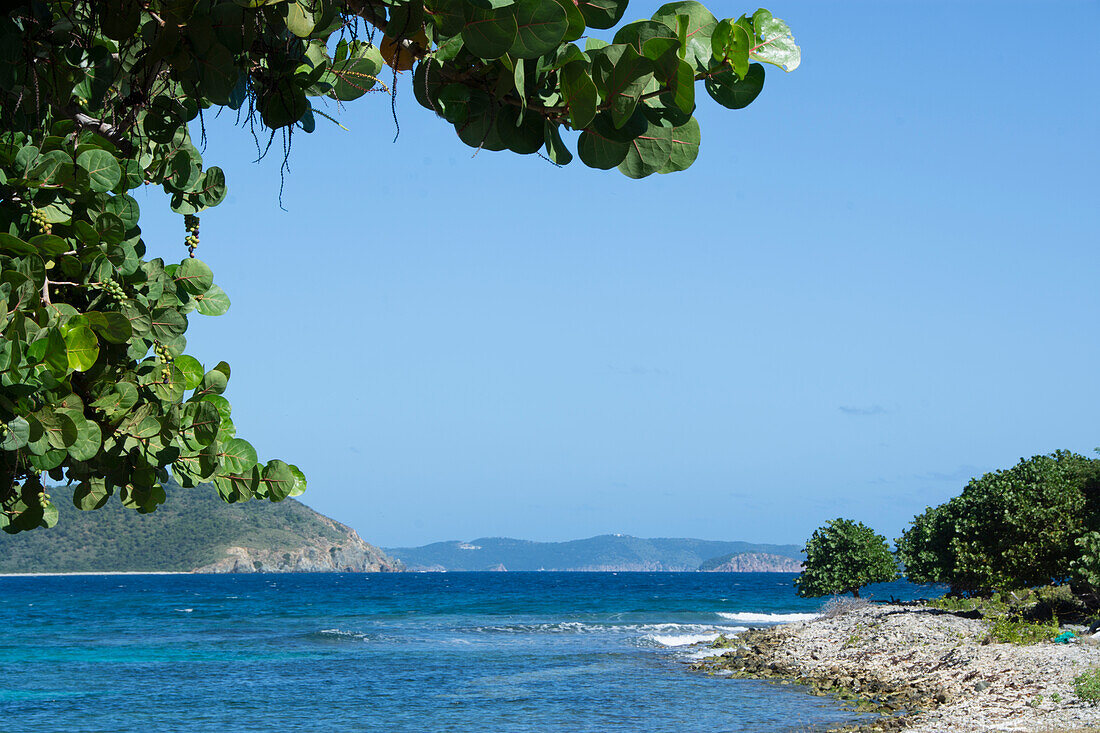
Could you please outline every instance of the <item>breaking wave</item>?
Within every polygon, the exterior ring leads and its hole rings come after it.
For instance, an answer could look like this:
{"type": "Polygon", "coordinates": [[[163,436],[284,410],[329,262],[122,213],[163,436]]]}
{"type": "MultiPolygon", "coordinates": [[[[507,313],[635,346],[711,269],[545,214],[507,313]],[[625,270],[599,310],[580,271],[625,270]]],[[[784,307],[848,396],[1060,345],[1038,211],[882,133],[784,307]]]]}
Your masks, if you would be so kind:
{"type": "Polygon", "coordinates": [[[808,613],[763,613],[741,612],[717,612],[718,617],[741,623],[770,624],[777,624],[811,620],[817,618],[820,614],[808,613]]]}

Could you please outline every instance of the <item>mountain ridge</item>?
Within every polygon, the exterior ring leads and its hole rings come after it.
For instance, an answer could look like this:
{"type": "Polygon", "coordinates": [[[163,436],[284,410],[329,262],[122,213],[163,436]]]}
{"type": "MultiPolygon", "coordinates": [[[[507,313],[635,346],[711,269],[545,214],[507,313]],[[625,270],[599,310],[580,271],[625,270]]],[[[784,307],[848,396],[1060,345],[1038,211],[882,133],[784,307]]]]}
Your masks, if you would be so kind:
{"type": "Polygon", "coordinates": [[[226,505],[212,487],[183,488],[168,485],[168,501],[151,514],[140,514],[112,500],[98,510],[82,512],[70,501],[71,488],[49,487],[61,515],[56,527],[9,535],[0,533],[0,573],[123,572],[199,572],[204,573],[279,572],[383,572],[404,570],[403,565],[363,540],[356,531],[291,498],[278,503],[258,501],[226,505]]]}
{"type": "Polygon", "coordinates": [[[481,571],[505,569],[511,571],[641,571],[674,572],[695,571],[709,561],[741,553],[752,553],[801,562],[801,548],[796,545],[783,545],[734,541],[703,540],[692,538],[640,538],[622,534],[606,534],[583,539],[560,542],[543,542],[502,537],[484,537],[467,541],[452,540],[415,547],[384,547],[385,552],[405,563],[410,571],[481,571]]]}

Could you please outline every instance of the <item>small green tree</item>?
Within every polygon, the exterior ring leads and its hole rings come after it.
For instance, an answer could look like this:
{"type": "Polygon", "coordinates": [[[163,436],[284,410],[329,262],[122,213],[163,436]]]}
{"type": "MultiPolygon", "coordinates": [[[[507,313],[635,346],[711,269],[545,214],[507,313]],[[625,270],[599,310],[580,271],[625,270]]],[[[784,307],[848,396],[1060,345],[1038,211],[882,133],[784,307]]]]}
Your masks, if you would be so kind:
{"type": "Polygon", "coordinates": [[[793,581],[799,596],[814,597],[851,592],[855,598],[859,598],[859,589],[870,583],[889,582],[898,578],[898,570],[885,538],[860,522],[838,517],[815,531],[804,549],[806,556],[803,572],[793,581]]]}

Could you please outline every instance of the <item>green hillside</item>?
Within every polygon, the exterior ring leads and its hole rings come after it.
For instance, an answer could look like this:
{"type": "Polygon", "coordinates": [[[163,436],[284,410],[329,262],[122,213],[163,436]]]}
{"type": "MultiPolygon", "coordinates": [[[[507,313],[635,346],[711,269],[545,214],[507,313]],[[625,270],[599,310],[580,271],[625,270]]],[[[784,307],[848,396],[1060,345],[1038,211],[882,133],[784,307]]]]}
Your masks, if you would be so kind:
{"type": "Polygon", "coordinates": [[[57,527],[9,535],[0,532],[0,573],[107,571],[187,571],[219,561],[228,547],[247,547],[288,553],[305,545],[347,545],[350,531],[291,498],[278,504],[262,501],[231,505],[224,503],[212,487],[189,489],[168,486],[169,500],[153,514],[140,514],[113,500],[98,511],[82,512],[71,504],[71,489],[56,487],[48,489],[61,513],[57,527]]]}
{"type": "Polygon", "coordinates": [[[801,559],[800,547],[793,545],[756,544],[737,541],[714,541],[685,538],[638,538],[625,535],[604,535],[586,539],[563,542],[537,542],[507,538],[483,538],[465,542],[441,542],[414,548],[387,548],[386,552],[402,561],[411,569],[428,569],[458,571],[474,571],[504,568],[513,571],[553,570],[678,571],[694,571],[705,561],[720,555],[749,552],[766,553],[796,559],[801,559]]]}

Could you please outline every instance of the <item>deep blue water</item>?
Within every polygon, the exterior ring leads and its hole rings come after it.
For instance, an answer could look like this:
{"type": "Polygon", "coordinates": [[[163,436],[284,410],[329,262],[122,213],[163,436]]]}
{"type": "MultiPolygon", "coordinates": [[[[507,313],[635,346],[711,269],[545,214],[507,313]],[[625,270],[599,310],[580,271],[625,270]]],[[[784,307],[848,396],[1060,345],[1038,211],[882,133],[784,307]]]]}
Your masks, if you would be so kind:
{"type": "MultiPolygon", "coordinates": [[[[454,573],[446,574],[361,574],[0,577],[0,715],[6,730],[91,732],[146,731],[351,731],[409,733],[485,731],[500,733],[803,731],[856,719],[832,700],[809,696],[796,688],[754,681],[713,678],[690,671],[684,662],[700,649],[686,643],[820,609],[821,601],[796,598],[789,574],[645,573],[454,573]]],[[[877,588],[880,597],[934,595],[936,591],[900,583],[877,588]]]]}

